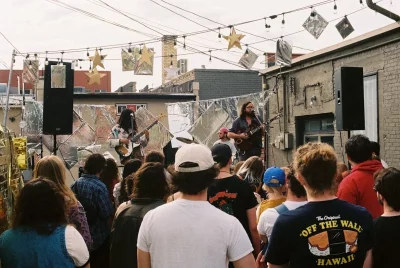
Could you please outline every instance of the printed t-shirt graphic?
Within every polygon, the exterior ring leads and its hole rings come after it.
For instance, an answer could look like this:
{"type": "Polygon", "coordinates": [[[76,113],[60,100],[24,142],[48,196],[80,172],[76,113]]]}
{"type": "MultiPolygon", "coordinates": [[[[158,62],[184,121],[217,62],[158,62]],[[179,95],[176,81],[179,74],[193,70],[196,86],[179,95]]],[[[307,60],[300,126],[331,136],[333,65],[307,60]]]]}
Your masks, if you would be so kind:
{"type": "Polygon", "coordinates": [[[366,252],[372,248],[372,217],[366,209],[359,207],[338,199],[319,202],[311,202],[297,209],[281,214],[278,218],[273,229],[267,254],[267,261],[276,265],[280,265],[290,263],[292,268],[301,267],[362,267],[365,258],[366,252]]]}

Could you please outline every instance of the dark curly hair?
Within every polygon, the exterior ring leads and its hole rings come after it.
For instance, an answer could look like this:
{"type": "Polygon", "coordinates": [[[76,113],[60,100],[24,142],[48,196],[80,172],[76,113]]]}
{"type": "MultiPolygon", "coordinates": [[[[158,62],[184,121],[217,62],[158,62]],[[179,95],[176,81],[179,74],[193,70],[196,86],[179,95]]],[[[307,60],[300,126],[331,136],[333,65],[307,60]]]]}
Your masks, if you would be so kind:
{"type": "Polygon", "coordinates": [[[40,234],[49,235],[59,226],[68,224],[67,211],[64,195],[59,191],[55,183],[48,179],[41,177],[29,181],[22,189],[17,199],[14,216],[12,223],[12,228],[14,229],[19,227],[32,228],[40,234]]]}
{"type": "Polygon", "coordinates": [[[372,159],[372,148],[370,140],[366,136],[362,135],[354,135],[346,142],[345,147],[345,152],[350,159],[352,161],[358,164],[366,161],[372,159]]]}
{"type": "Polygon", "coordinates": [[[102,154],[101,154],[96,153],[91,155],[86,159],[84,167],[84,172],[87,174],[91,175],[95,175],[100,174],[103,170],[106,164],[106,160],[102,154]]]}
{"type": "MultiPolygon", "coordinates": [[[[172,186],[175,191],[178,191],[184,194],[192,195],[196,195],[208,188],[212,184],[219,173],[219,169],[216,165],[206,170],[195,172],[179,172],[175,171],[174,166],[171,166],[167,169],[172,176],[172,186]]],[[[181,167],[185,167],[187,168],[199,166],[195,163],[186,162],[181,165],[181,167]]]]}
{"type": "Polygon", "coordinates": [[[139,159],[133,159],[128,161],[127,161],[124,166],[123,174],[123,178],[121,182],[119,201],[120,204],[129,200],[129,196],[133,193],[131,192],[133,185],[133,176],[132,174],[134,173],[141,167],[142,163],[139,159]]]}
{"type": "Polygon", "coordinates": [[[286,177],[288,182],[288,187],[290,190],[297,198],[306,197],[306,191],[304,187],[300,183],[297,179],[295,175],[295,171],[292,164],[287,167],[288,168],[288,172],[286,177]]]}
{"type": "Polygon", "coordinates": [[[398,212],[400,211],[400,201],[399,197],[400,193],[400,171],[395,168],[390,168],[386,169],[382,169],[378,171],[374,174],[375,185],[373,189],[383,196],[389,206],[394,210],[398,212]]]}
{"type": "Polygon", "coordinates": [[[111,196],[112,196],[112,192],[114,187],[114,183],[119,180],[119,171],[118,166],[115,160],[113,159],[106,159],[106,163],[105,167],[100,175],[100,179],[106,186],[111,196]]]}
{"type": "Polygon", "coordinates": [[[164,164],[165,162],[165,157],[163,153],[158,151],[150,151],[145,157],[145,162],[152,162],[164,164]]]}
{"type": "Polygon", "coordinates": [[[144,198],[161,199],[166,200],[170,193],[170,189],[167,180],[164,169],[164,166],[160,163],[149,162],[142,165],[140,169],[134,174],[133,179],[133,187],[132,191],[131,198],[144,198]]]}

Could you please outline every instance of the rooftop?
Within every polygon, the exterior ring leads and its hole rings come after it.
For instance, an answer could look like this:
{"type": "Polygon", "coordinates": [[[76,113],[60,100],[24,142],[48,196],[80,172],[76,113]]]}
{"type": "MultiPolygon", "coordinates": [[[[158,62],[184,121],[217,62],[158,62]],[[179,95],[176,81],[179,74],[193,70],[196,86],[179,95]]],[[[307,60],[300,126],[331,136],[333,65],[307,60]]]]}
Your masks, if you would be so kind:
{"type": "Polygon", "coordinates": [[[173,94],[151,93],[147,93],[117,92],[103,92],[99,93],[74,93],[74,99],[88,99],[92,98],[97,99],[107,99],[111,98],[118,99],[156,99],[177,100],[175,99],[182,100],[195,100],[196,96],[193,94],[173,94]]]}

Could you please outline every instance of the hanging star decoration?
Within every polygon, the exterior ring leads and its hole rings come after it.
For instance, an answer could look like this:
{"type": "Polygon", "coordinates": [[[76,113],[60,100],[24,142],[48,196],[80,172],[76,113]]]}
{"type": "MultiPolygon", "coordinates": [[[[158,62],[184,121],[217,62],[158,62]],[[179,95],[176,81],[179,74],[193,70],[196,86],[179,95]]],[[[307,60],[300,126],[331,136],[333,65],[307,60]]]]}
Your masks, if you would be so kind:
{"type": "Polygon", "coordinates": [[[180,69],[176,67],[165,67],[167,68],[163,68],[165,69],[163,70],[167,72],[166,79],[169,80],[176,78],[178,76],[180,69]]]}
{"type": "Polygon", "coordinates": [[[97,66],[99,66],[104,69],[104,66],[102,61],[104,60],[107,55],[100,55],[97,49],[96,48],[95,55],[96,56],[90,56],[89,58],[93,63],[93,69],[97,68],[97,66]]]}
{"type": "Polygon", "coordinates": [[[232,28],[232,31],[230,35],[228,36],[224,36],[224,40],[225,38],[228,42],[229,40],[228,49],[229,50],[234,47],[238,47],[238,48],[242,49],[240,41],[242,39],[246,36],[241,34],[236,34],[236,32],[234,28],[232,28]]]}
{"type": "Polygon", "coordinates": [[[143,63],[147,63],[150,66],[154,65],[153,64],[153,59],[152,59],[155,53],[152,51],[148,49],[147,48],[145,44],[142,50],[142,53],[138,63],[139,68],[143,63]]]}
{"type": "Polygon", "coordinates": [[[101,78],[102,78],[107,75],[105,74],[99,73],[97,69],[98,68],[94,68],[92,73],[85,73],[87,77],[88,76],[90,80],[89,81],[89,85],[92,85],[93,83],[97,83],[99,86],[101,82],[101,78]]]}

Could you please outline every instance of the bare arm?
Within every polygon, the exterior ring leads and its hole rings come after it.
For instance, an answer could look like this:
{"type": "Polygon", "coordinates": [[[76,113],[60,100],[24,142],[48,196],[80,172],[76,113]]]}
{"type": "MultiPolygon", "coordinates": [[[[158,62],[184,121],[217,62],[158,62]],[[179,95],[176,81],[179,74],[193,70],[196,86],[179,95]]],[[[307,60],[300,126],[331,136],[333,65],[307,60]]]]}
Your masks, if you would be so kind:
{"type": "MultiPolygon", "coordinates": [[[[256,266],[253,254],[249,253],[249,254],[242,258],[238,260],[233,262],[235,268],[256,268],[256,266]]],[[[141,268],[140,266],[139,268],[141,268]]]]}
{"type": "Polygon", "coordinates": [[[267,243],[268,239],[269,238],[265,235],[259,234],[260,239],[264,244],[267,243]]]}
{"type": "Polygon", "coordinates": [[[258,234],[256,218],[256,207],[253,208],[246,211],[248,220],[249,228],[251,234],[253,249],[254,247],[255,256],[257,256],[260,251],[260,239],[258,234]]]}
{"type": "Polygon", "coordinates": [[[151,262],[150,253],[148,252],[143,251],[138,248],[137,251],[138,268],[151,268],[151,262]]]}
{"type": "Polygon", "coordinates": [[[228,138],[235,139],[246,139],[247,137],[247,135],[243,133],[241,134],[237,134],[233,132],[228,132],[228,138]]]}
{"type": "Polygon", "coordinates": [[[366,255],[366,257],[364,263],[363,268],[372,268],[373,266],[372,250],[369,250],[366,255]]]}

